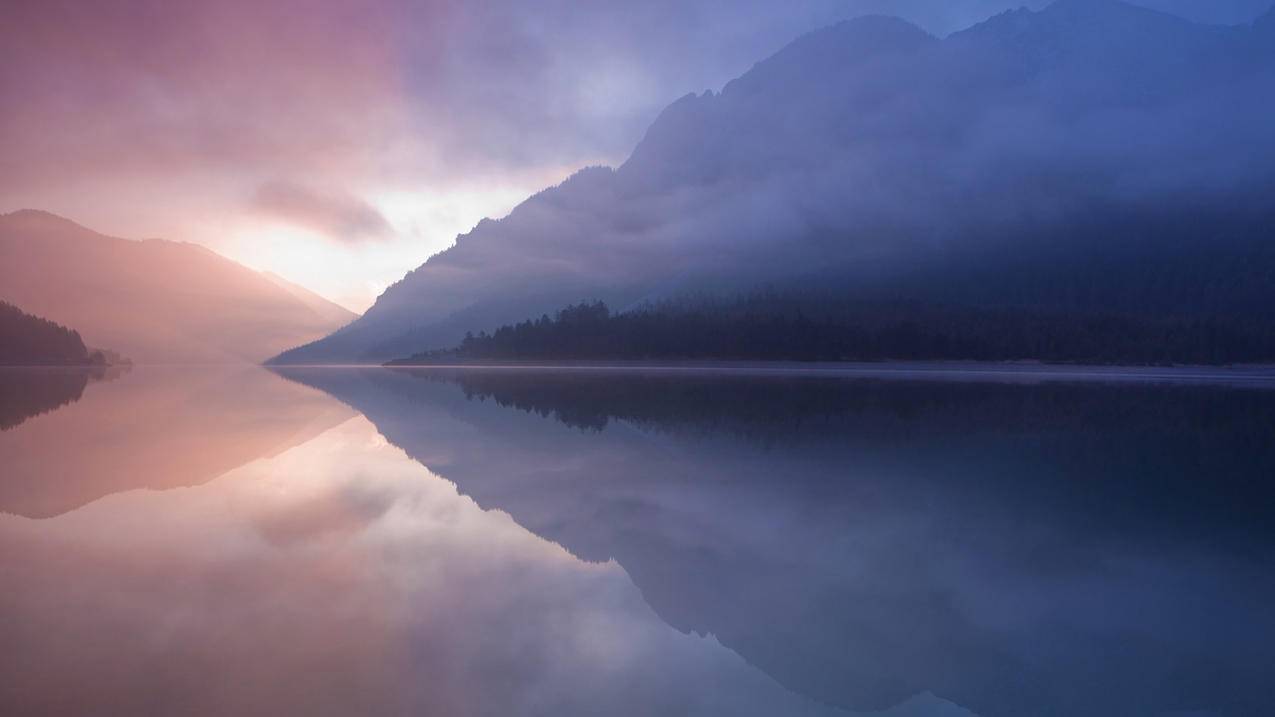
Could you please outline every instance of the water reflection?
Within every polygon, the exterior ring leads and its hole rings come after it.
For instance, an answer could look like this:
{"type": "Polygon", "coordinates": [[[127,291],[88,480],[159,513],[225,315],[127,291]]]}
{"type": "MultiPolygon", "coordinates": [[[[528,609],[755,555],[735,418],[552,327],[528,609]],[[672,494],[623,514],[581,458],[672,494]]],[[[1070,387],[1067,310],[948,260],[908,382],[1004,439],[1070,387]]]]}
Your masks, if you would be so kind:
{"type": "Polygon", "coordinates": [[[31,517],[52,517],[118,491],[142,488],[161,489],[197,485],[248,462],[302,443],[354,414],[315,390],[278,379],[267,371],[253,367],[188,370],[140,367],[105,382],[94,380],[94,375],[78,369],[0,369],[3,414],[25,413],[29,418],[0,434],[0,511],[31,517]]]}
{"type": "Polygon", "coordinates": [[[882,380],[572,371],[288,369],[284,379],[260,370],[186,371],[141,368],[115,381],[70,385],[79,398],[0,434],[0,714],[179,714],[714,715],[887,714],[891,717],[1258,715],[1275,701],[1275,575],[1269,559],[1275,528],[1266,519],[1275,471],[1275,391],[1235,385],[882,380]]]}
{"type": "MultiPolygon", "coordinates": [[[[120,493],[50,520],[0,516],[0,638],[6,654],[0,676],[0,711],[5,714],[622,715],[830,715],[834,710],[790,693],[710,637],[683,634],[658,620],[618,564],[584,562],[557,545],[532,535],[503,513],[485,511],[385,441],[364,418],[354,418],[300,446],[242,467],[202,486],[182,491],[120,493]]],[[[968,713],[926,696],[890,715],[963,715],[968,713]]]]}
{"type": "Polygon", "coordinates": [[[1223,386],[958,383],[697,377],[578,372],[446,371],[291,371],[287,375],[328,392],[362,411],[389,440],[484,506],[507,511],[518,523],[590,560],[618,560],[662,620],[684,632],[708,633],[795,692],[854,709],[880,709],[930,690],[984,715],[1062,715],[1263,714],[1275,698],[1275,577],[1269,559],[1274,528],[1267,518],[1275,472],[1275,392],[1223,386]]]}
{"type": "Polygon", "coordinates": [[[124,373],[124,368],[86,367],[28,368],[24,367],[0,367],[0,431],[11,430],[28,419],[54,410],[79,400],[88,384],[93,381],[108,380],[124,373]]]}

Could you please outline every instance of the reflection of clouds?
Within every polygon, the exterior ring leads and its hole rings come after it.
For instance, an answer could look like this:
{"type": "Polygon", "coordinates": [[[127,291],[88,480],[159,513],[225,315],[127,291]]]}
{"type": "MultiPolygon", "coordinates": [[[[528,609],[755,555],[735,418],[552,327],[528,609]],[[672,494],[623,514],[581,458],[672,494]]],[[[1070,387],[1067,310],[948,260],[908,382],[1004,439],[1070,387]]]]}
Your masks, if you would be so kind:
{"type": "Polygon", "coordinates": [[[373,448],[375,431],[365,419],[354,419],[293,450],[250,464],[196,489],[118,494],[45,522],[0,517],[1,636],[9,661],[0,672],[0,711],[7,713],[356,714],[821,714],[829,712],[788,693],[713,639],[680,634],[657,619],[617,564],[580,562],[556,544],[531,536],[503,513],[483,511],[393,447],[373,448]]]}
{"type": "Polygon", "coordinates": [[[271,511],[258,520],[257,529],[263,538],[272,544],[281,545],[323,536],[330,533],[336,535],[338,539],[361,531],[384,514],[390,505],[374,496],[354,491],[346,491],[339,493],[320,496],[301,504],[271,511]]]}

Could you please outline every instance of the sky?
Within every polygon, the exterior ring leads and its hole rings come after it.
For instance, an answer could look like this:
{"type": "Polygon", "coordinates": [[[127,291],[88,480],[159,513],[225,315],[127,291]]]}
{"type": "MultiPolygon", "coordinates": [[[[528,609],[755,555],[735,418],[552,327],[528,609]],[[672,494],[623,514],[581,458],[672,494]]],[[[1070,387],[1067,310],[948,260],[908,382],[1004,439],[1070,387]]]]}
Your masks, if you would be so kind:
{"type": "MultiPolygon", "coordinates": [[[[8,0],[0,35],[0,210],[47,209],[109,235],[194,241],[254,268],[272,271],[359,312],[366,309],[383,289],[486,217],[500,217],[529,195],[588,165],[621,163],[662,107],[685,93],[716,89],[803,32],[861,14],[894,14],[942,36],[1011,7],[1046,5],[1042,0],[605,0],[590,2],[300,0],[181,2],[163,0],[8,0]]],[[[1210,23],[1244,23],[1271,5],[1271,0],[1146,0],[1141,3],[1210,23]]]]}

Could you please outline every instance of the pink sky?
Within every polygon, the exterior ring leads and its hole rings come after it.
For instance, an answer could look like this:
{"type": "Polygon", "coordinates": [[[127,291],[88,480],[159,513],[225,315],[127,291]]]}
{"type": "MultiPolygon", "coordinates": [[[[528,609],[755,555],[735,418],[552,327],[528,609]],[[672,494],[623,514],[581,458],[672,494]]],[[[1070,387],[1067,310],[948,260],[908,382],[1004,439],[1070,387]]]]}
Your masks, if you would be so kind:
{"type": "MultiPolygon", "coordinates": [[[[501,216],[528,195],[587,165],[620,163],[662,106],[688,92],[717,87],[802,32],[860,12],[897,12],[941,33],[1021,2],[972,0],[938,4],[921,0],[655,0],[645,3],[514,2],[319,0],[188,2],[169,0],[14,0],[5,4],[0,40],[0,210],[47,209],[107,234],[195,241],[255,268],[271,270],[361,312],[381,290],[487,216],[501,216]]],[[[1240,15],[1260,0],[1231,0],[1210,7],[1240,15]]]]}

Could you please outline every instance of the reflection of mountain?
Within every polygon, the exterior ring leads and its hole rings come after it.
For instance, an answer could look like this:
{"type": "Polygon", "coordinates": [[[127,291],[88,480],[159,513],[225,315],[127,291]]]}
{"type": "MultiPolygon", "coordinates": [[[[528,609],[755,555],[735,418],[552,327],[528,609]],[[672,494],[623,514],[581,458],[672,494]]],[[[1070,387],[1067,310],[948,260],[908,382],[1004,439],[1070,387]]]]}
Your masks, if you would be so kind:
{"type": "Polygon", "coordinates": [[[505,510],[524,526],[591,560],[617,559],[663,619],[680,629],[708,632],[793,690],[856,709],[881,708],[926,689],[984,715],[1151,715],[1205,709],[1225,714],[1259,714],[1275,695],[1275,620],[1266,609],[1275,591],[1266,563],[1275,535],[1265,513],[1275,491],[1275,392],[1222,387],[1047,384],[1013,385],[778,379],[482,372],[294,370],[287,375],[329,392],[364,412],[390,440],[487,507],[505,510]]]}
{"type": "Polygon", "coordinates": [[[517,525],[506,513],[484,510],[379,437],[372,423],[358,417],[272,459],[255,461],[194,489],[157,492],[133,491],[42,522],[0,514],[0,643],[9,659],[0,670],[0,715],[250,715],[508,717],[974,717],[927,695],[886,713],[850,714],[795,695],[710,637],[682,634],[658,619],[620,566],[585,562],[517,525]]]}
{"type": "Polygon", "coordinates": [[[134,241],[104,236],[52,214],[26,210],[0,215],[0,299],[12,301],[25,310],[77,329],[90,346],[110,348],[139,363],[203,363],[258,362],[279,351],[325,334],[353,318],[353,314],[297,287],[241,266],[198,245],[160,240],[134,241]]]}
{"type": "Polygon", "coordinates": [[[1007,12],[941,40],[897,19],[868,16],[802,36],[717,92],[685,96],[666,108],[620,168],[589,168],[532,197],[499,221],[485,221],[389,288],[361,318],[323,340],[280,357],[283,363],[381,361],[456,344],[465,334],[535,317],[581,299],[601,299],[620,311],[640,301],[703,291],[728,294],[759,285],[835,289],[851,304],[868,301],[1065,314],[1244,319],[1272,326],[1274,254],[1269,241],[1275,159],[1272,14],[1256,26],[1210,27],[1113,0],[1058,0],[1043,10],[1007,12]]]}
{"type": "Polygon", "coordinates": [[[197,485],[238,466],[298,444],[349,417],[351,412],[321,395],[281,380],[257,368],[188,370],[136,369],[116,380],[83,389],[87,376],[60,369],[23,369],[23,375],[10,377],[18,370],[0,372],[0,392],[18,397],[25,413],[41,406],[44,411],[72,403],[0,434],[0,511],[31,517],[48,517],[63,513],[113,493],[140,488],[161,489],[197,485]]]}

